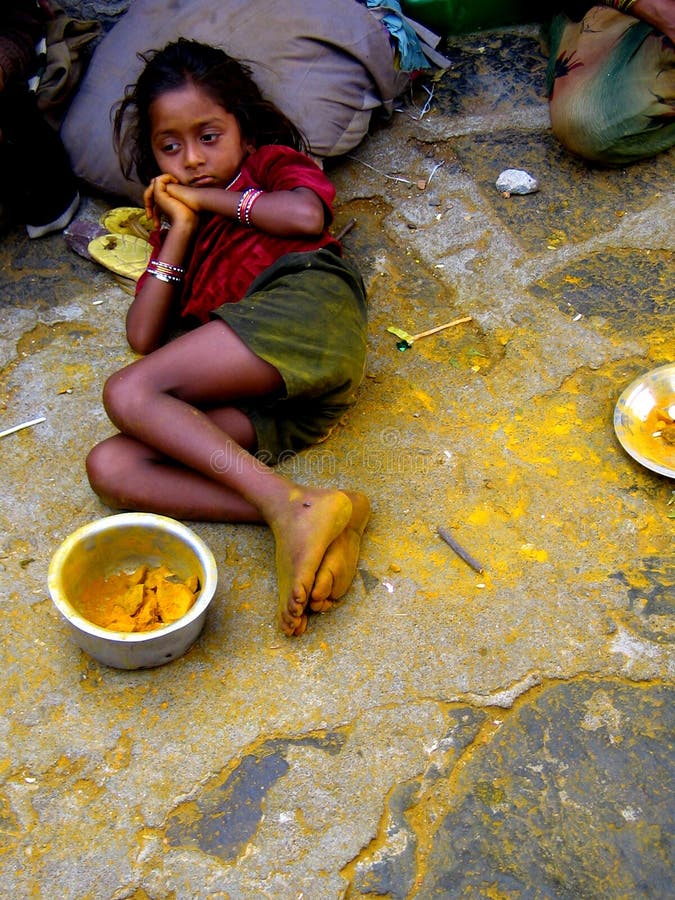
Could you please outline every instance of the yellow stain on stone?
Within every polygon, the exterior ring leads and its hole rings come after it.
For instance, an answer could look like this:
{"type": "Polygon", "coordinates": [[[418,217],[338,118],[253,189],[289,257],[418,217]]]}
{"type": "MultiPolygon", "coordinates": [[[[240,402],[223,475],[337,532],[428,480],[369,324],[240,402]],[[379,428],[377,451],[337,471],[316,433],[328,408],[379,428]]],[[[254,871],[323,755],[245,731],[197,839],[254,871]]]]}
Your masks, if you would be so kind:
{"type": "Polygon", "coordinates": [[[503,636],[503,642],[506,646],[517,642],[523,638],[523,632],[520,627],[516,627],[511,629],[503,636]]]}
{"type": "Polygon", "coordinates": [[[661,555],[665,558],[672,559],[673,547],[673,529],[672,520],[666,520],[665,508],[662,504],[658,509],[651,513],[646,513],[641,516],[638,526],[638,540],[640,556],[661,555]]]}
{"type": "Polygon", "coordinates": [[[113,771],[116,772],[127,768],[131,760],[131,755],[133,744],[133,740],[130,730],[126,729],[120,736],[114,747],[105,753],[105,761],[108,768],[113,771]]]}
{"type": "Polygon", "coordinates": [[[512,519],[517,520],[523,517],[529,511],[529,502],[525,498],[521,497],[514,505],[510,507],[510,515],[512,519]]]}
{"type": "Polygon", "coordinates": [[[91,779],[78,779],[72,786],[68,794],[77,801],[82,806],[87,806],[99,797],[103,793],[104,789],[91,779]]]}
{"type": "Polygon", "coordinates": [[[511,900],[513,895],[509,893],[508,894],[499,889],[498,885],[492,883],[485,886],[485,897],[489,900],[511,900]]]}
{"type": "Polygon", "coordinates": [[[537,547],[533,544],[528,542],[523,544],[519,548],[519,553],[527,559],[540,562],[544,562],[548,560],[549,556],[547,551],[537,547]]]}
{"type": "Polygon", "coordinates": [[[601,458],[591,445],[589,439],[598,429],[605,430],[611,426],[604,415],[582,418],[578,412],[576,396],[579,392],[578,386],[571,382],[565,385],[564,393],[570,399],[566,402],[550,403],[550,398],[543,397],[532,403],[526,414],[520,411],[514,415],[492,423],[491,430],[502,434],[506,439],[506,447],[516,460],[538,467],[543,475],[556,478],[565,477],[568,465],[574,465],[574,478],[578,477],[579,466],[592,466],[595,474],[599,471],[604,481],[615,483],[618,477],[614,461],[601,458]]]}
{"type": "Polygon", "coordinates": [[[79,381],[81,386],[87,386],[91,381],[94,376],[98,381],[100,377],[100,373],[94,372],[91,366],[87,363],[79,363],[75,364],[63,364],[61,371],[61,383],[67,387],[79,381]]]}
{"type": "Polygon", "coordinates": [[[488,524],[494,515],[494,511],[488,506],[481,505],[475,508],[468,516],[468,521],[473,524],[478,525],[483,525],[488,524]]]}
{"type": "Polygon", "coordinates": [[[21,538],[15,538],[9,543],[8,550],[8,554],[15,555],[22,555],[30,553],[32,550],[32,546],[30,542],[21,538]]]}
{"type": "Polygon", "coordinates": [[[248,589],[252,587],[253,582],[249,577],[243,576],[236,576],[232,581],[231,589],[234,591],[239,591],[248,589]]]}
{"type": "Polygon", "coordinates": [[[418,389],[412,390],[412,396],[423,405],[428,412],[435,412],[436,406],[432,397],[426,392],[418,389]]]}
{"type": "Polygon", "coordinates": [[[549,246],[556,248],[568,242],[568,237],[565,231],[561,229],[553,229],[551,233],[548,238],[548,242],[549,246]]]}
{"type": "Polygon", "coordinates": [[[10,842],[10,838],[14,838],[18,839],[25,831],[25,826],[22,827],[8,797],[3,794],[0,797],[0,854],[6,852],[12,848],[14,841],[10,842]]]}
{"type": "Polygon", "coordinates": [[[150,895],[142,888],[137,888],[133,893],[129,895],[129,900],[151,900],[150,895]]]}
{"type": "Polygon", "coordinates": [[[498,344],[503,347],[507,346],[507,345],[512,338],[513,332],[499,327],[494,330],[494,337],[498,344]]]}

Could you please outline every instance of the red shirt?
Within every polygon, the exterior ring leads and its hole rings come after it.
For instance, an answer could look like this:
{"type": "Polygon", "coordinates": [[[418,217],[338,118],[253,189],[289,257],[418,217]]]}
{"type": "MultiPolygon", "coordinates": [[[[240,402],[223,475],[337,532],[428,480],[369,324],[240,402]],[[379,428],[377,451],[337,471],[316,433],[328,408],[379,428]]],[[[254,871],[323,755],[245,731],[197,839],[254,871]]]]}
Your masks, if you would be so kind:
{"type": "MultiPolygon", "coordinates": [[[[196,316],[201,322],[206,322],[214,309],[227,302],[239,302],[256,277],[275,261],[287,253],[309,251],[328,246],[340,252],[340,243],[325,229],[320,235],[284,237],[270,234],[219,214],[207,213],[200,215],[200,222],[190,257],[185,263],[186,273],[181,299],[181,316],[196,316]]],[[[238,192],[252,186],[266,191],[291,190],[300,187],[309,188],[319,196],[326,208],[326,226],[331,224],[333,216],[332,205],[336,190],[318,165],[306,155],[286,146],[268,145],[258,149],[246,158],[239,173],[230,188],[238,192]]],[[[164,232],[155,231],[149,239],[153,247],[152,257],[159,257],[164,232]]],[[[137,284],[137,293],[148,276],[144,272],[137,284]]]]}

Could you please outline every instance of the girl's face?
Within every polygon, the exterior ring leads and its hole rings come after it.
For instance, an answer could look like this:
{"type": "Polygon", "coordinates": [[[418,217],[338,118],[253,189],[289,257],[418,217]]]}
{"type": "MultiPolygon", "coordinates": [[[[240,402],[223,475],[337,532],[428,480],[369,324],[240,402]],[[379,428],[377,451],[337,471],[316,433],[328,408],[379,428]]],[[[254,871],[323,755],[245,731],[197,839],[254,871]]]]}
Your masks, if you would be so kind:
{"type": "Polygon", "coordinates": [[[243,161],[253,148],[244,141],[236,118],[215,101],[207,92],[190,83],[182,87],[162,94],[149,106],[153,154],[162,173],[173,175],[181,185],[196,187],[226,187],[238,172],[243,161]]]}

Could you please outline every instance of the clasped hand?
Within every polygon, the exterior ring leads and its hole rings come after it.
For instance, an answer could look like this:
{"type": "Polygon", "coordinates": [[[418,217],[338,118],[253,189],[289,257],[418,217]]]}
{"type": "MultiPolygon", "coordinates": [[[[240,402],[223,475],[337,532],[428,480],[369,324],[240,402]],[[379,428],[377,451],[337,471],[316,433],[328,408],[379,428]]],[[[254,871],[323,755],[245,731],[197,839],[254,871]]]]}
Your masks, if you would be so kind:
{"type": "Polygon", "coordinates": [[[182,224],[192,230],[197,227],[199,206],[198,199],[199,193],[198,189],[184,186],[179,183],[175,177],[169,174],[161,174],[153,179],[149,186],[144,191],[144,204],[147,217],[152,220],[155,228],[159,228],[161,215],[166,216],[173,226],[182,224]]]}

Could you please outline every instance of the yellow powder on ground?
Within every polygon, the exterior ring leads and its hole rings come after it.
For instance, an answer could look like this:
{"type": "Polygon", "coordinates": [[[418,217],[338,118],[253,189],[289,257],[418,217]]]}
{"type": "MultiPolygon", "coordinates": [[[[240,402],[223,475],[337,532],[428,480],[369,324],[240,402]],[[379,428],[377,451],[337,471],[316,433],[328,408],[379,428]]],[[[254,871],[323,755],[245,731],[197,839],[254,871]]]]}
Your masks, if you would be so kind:
{"type": "Polygon", "coordinates": [[[194,603],[199,592],[199,580],[195,574],[184,581],[179,581],[171,570],[163,565],[153,568],[143,565],[131,573],[121,573],[92,580],[83,591],[76,605],[79,613],[94,624],[110,630],[125,632],[145,632],[161,628],[179,619],[187,613],[194,603]]]}

